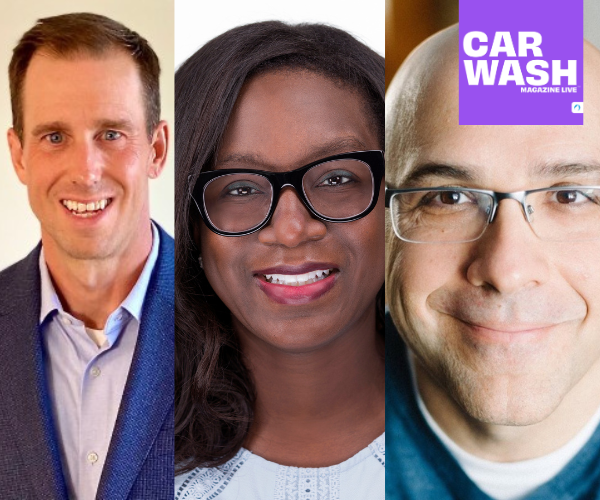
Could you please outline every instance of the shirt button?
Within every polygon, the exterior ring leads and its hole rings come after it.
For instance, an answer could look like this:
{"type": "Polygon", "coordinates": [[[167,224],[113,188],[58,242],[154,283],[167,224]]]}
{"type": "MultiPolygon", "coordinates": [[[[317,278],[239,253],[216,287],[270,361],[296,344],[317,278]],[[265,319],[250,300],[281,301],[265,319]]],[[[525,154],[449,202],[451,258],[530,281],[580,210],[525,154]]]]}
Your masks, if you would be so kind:
{"type": "Polygon", "coordinates": [[[63,324],[67,325],[71,325],[72,323],[72,321],[67,317],[64,316],[60,319],[62,319],[63,324]]]}
{"type": "Polygon", "coordinates": [[[98,456],[95,452],[90,452],[87,456],[87,460],[92,464],[96,463],[97,462],[99,457],[98,456]]]}
{"type": "Polygon", "coordinates": [[[116,319],[120,321],[121,320],[123,319],[123,314],[121,313],[119,313],[116,318],[116,319]]]}
{"type": "Polygon", "coordinates": [[[96,366],[95,366],[91,368],[90,373],[92,377],[96,378],[101,375],[101,370],[96,366]]]}

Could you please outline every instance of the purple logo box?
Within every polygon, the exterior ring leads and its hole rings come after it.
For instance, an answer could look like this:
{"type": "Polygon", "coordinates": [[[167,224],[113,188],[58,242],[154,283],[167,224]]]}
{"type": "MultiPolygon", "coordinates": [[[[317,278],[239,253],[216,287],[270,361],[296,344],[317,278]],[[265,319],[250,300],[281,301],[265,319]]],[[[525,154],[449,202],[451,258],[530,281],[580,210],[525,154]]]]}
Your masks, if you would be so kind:
{"type": "Polygon", "coordinates": [[[459,77],[459,125],[583,125],[583,0],[460,0],[459,9],[460,58],[459,77]]]}

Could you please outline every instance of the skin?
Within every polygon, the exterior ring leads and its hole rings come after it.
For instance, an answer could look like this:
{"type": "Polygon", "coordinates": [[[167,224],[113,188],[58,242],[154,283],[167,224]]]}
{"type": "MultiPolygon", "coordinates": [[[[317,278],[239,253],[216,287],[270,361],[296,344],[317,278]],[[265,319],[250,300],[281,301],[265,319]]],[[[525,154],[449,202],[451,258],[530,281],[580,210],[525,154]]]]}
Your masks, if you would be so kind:
{"type": "MultiPolygon", "coordinates": [[[[481,239],[471,243],[435,244],[413,244],[400,241],[388,226],[387,241],[386,293],[392,317],[414,358],[419,389],[427,408],[442,428],[460,447],[484,459],[509,462],[542,456],[562,446],[578,432],[600,406],[600,282],[600,241],[546,242],[535,236],[518,203],[506,199],[481,239]]],[[[600,97],[597,82],[600,77],[600,53],[587,43],[584,52],[585,126],[458,126],[458,27],[453,27],[435,36],[416,49],[394,79],[386,99],[387,182],[390,187],[404,186],[410,173],[429,162],[459,167],[472,176],[470,180],[438,175],[422,177],[414,187],[456,185],[500,191],[515,191],[563,184],[600,184],[600,97]],[[540,166],[584,164],[593,168],[586,175],[569,172],[540,172],[540,166]]]]}
{"type": "MultiPolygon", "coordinates": [[[[257,391],[255,418],[245,446],[258,455],[281,464],[308,467],[330,466],[347,459],[365,447],[384,431],[384,380],[382,340],[375,327],[375,297],[383,282],[384,251],[383,186],[377,207],[363,219],[347,223],[325,223],[311,216],[291,187],[285,187],[270,223],[257,233],[240,237],[220,237],[200,224],[201,248],[205,272],[214,290],[228,307],[257,391]],[[308,304],[286,305],[275,302],[260,290],[253,271],[279,265],[298,265],[307,262],[332,262],[339,270],[334,288],[308,304]]],[[[329,155],[356,150],[377,149],[381,147],[362,99],[357,93],[316,74],[300,71],[283,71],[259,75],[246,83],[240,94],[218,153],[216,168],[250,168],[275,171],[292,170],[329,155]]]]}
{"type": "Polygon", "coordinates": [[[44,254],[53,282],[64,308],[91,328],[103,329],[109,315],[126,297],[137,280],[151,249],[152,239],[148,202],[148,179],[159,177],[166,159],[168,132],[166,122],[159,123],[150,139],[147,133],[141,80],[133,60],[124,52],[113,50],[101,56],[76,55],[65,60],[39,51],[34,55],[27,70],[23,91],[23,108],[24,128],[22,142],[12,128],[7,133],[14,169],[20,181],[26,185],[31,208],[40,222],[44,254]],[[61,204],[62,199],[93,201],[109,197],[114,199],[97,222],[76,218],[61,204]]]}

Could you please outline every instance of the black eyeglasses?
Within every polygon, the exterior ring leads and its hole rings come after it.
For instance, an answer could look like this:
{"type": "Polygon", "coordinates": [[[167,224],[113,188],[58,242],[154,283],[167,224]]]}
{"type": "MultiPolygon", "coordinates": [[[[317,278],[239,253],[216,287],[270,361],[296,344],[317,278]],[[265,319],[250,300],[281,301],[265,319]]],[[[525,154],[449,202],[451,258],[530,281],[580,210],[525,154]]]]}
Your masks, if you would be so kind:
{"type": "Polygon", "coordinates": [[[217,234],[225,236],[240,236],[253,233],[267,225],[276,208],[281,190],[287,186],[293,187],[302,202],[313,216],[326,222],[349,222],[362,218],[372,211],[377,202],[380,186],[384,173],[384,155],[382,151],[359,151],[340,154],[318,160],[295,170],[286,172],[276,172],[247,169],[227,169],[201,172],[191,194],[192,198],[208,228],[217,234]]]}
{"type": "Polygon", "coordinates": [[[500,202],[506,199],[515,200],[521,205],[524,217],[529,222],[534,233],[541,239],[547,241],[582,241],[600,239],[600,186],[572,185],[505,193],[487,190],[453,187],[397,189],[385,189],[386,207],[390,208],[393,228],[397,237],[407,242],[420,243],[457,243],[473,241],[481,237],[488,225],[493,222],[500,202]]]}

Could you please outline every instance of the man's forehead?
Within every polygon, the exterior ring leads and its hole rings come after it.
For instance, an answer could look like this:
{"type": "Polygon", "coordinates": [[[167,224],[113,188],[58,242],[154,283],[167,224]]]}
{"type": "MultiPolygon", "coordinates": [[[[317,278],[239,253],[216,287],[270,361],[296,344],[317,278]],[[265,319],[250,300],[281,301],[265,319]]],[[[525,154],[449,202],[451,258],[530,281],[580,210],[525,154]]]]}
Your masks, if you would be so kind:
{"type": "Polygon", "coordinates": [[[76,112],[80,115],[86,114],[92,120],[116,120],[131,119],[131,114],[139,107],[139,112],[143,113],[143,89],[137,68],[131,58],[121,50],[116,50],[99,57],[82,54],[78,56],[65,58],[42,52],[36,53],[33,57],[26,73],[22,95],[24,116],[30,117],[31,113],[35,113],[37,121],[45,122],[66,120],[76,112]]]}
{"type": "Polygon", "coordinates": [[[417,164],[408,169],[402,179],[400,185],[407,188],[445,184],[509,191],[547,187],[560,180],[587,180],[586,184],[600,185],[600,161],[592,159],[588,161],[554,161],[542,162],[523,167],[518,175],[509,177],[502,175],[502,171],[498,171],[498,176],[491,174],[488,168],[482,165],[465,163],[437,162],[433,161],[417,164]]]}
{"type": "Polygon", "coordinates": [[[591,122],[586,126],[460,126],[441,120],[432,127],[416,127],[412,154],[399,157],[406,162],[400,165],[396,181],[403,185],[409,183],[413,185],[422,180],[433,181],[437,178],[468,182],[470,186],[499,190],[529,189],[546,186],[554,181],[574,176],[597,176],[600,159],[600,126],[591,122]]]}

